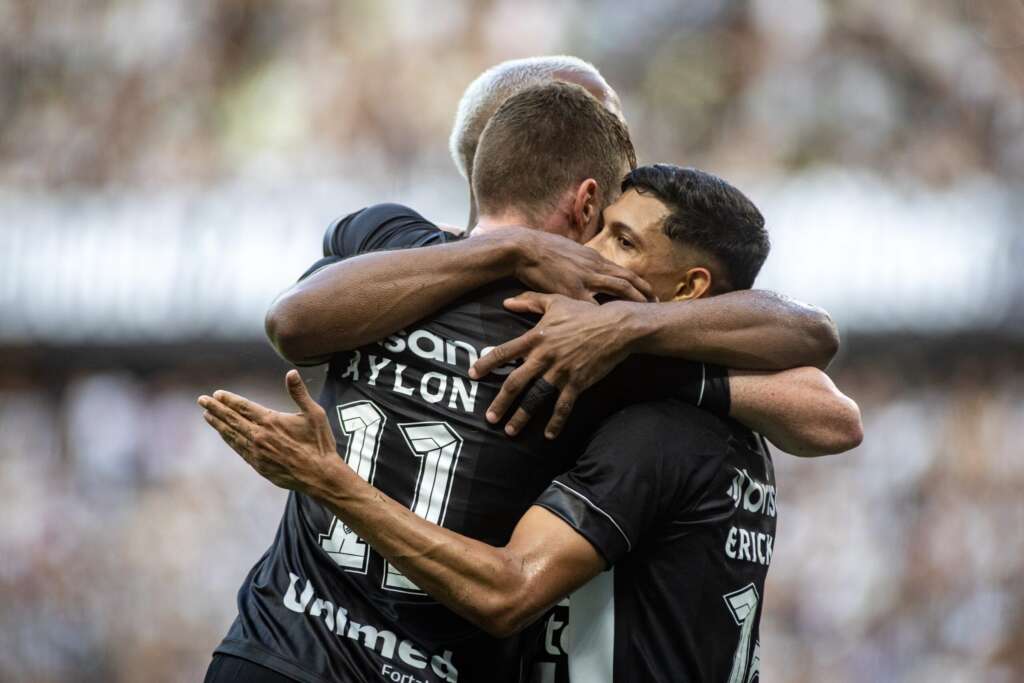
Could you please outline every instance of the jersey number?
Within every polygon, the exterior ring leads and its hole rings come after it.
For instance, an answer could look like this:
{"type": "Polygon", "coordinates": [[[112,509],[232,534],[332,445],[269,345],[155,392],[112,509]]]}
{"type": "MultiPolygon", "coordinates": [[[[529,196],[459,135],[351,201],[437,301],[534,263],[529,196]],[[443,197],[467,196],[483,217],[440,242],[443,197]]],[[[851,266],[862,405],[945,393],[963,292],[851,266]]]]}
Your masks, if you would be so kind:
{"type": "Polygon", "coordinates": [[[750,683],[759,677],[759,643],[755,643],[753,653],[750,652],[750,643],[756,618],[759,596],[756,587],[751,583],[741,589],[723,596],[728,610],[740,628],[740,638],[734,655],[728,683],[750,683]]]}
{"type": "MultiPolygon", "coordinates": [[[[419,423],[401,423],[397,425],[413,456],[420,460],[414,496],[411,508],[413,512],[425,520],[440,525],[444,523],[452,485],[463,440],[446,422],[423,422],[419,423]]],[[[372,484],[383,431],[387,418],[376,404],[370,401],[359,401],[336,406],[342,431],[348,438],[345,459],[351,468],[365,480],[372,484]]],[[[345,570],[364,574],[368,571],[369,549],[364,541],[341,521],[334,517],[327,533],[320,536],[320,546],[345,570]]],[[[424,595],[423,591],[386,561],[382,587],[389,590],[424,595]]]]}

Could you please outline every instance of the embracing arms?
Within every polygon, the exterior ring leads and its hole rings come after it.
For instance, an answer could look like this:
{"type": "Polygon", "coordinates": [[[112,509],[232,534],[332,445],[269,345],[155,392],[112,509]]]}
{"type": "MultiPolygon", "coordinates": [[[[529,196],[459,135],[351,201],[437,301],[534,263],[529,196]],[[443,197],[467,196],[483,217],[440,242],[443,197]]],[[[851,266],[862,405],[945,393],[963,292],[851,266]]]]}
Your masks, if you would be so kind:
{"type": "Polygon", "coordinates": [[[784,452],[801,457],[814,457],[840,453],[859,446],[864,436],[860,410],[858,404],[841,392],[824,372],[815,368],[801,367],[774,373],[747,371],[729,371],[729,388],[731,395],[730,416],[763,436],[784,452]]]}
{"type": "Polygon", "coordinates": [[[318,500],[413,581],[440,602],[496,637],[514,634],[543,614],[545,610],[603,569],[605,562],[591,544],[554,514],[534,506],[520,520],[507,546],[495,547],[429,523],[364,481],[336,454],[335,443],[324,411],[311,399],[296,370],[287,375],[287,388],[301,411],[296,414],[279,413],[225,391],[200,398],[206,421],[262,476],[281,487],[302,492],[318,500]]]}
{"type": "MultiPolygon", "coordinates": [[[[741,291],[699,301],[650,304],[611,302],[599,307],[558,296],[529,292],[504,302],[508,309],[542,315],[541,321],[530,332],[497,347],[476,362],[470,377],[480,377],[521,357],[524,362],[509,375],[487,413],[487,420],[497,423],[509,411],[522,391],[541,377],[561,391],[546,431],[551,439],[557,436],[565,425],[580,394],[602,379],[632,353],[680,357],[750,370],[782,370],[798,366],[826,365],[839,343],[834,324],[825,312],[765,291],[741,291]]],[[[795,408],[782,417],[804,421],[821,408],[807,395],[785,391],[795,408]]],[[[835,388],[821,370],[805,366],[806,371],[792,376],[804,378],[807,387],[830,399],[835,388]]],[[[763,382],[778,383],[779,392],[786,389],[779,378],[791,379],[780,373],[747,380],[743,388],[764,391],[763,382]]],[[[507,430],[516,434],[531,417],[520,408],[510,417],[507,430]]],[[[816,442],[802,446],[824,454],[827,444],[816,442]]],[[[850,417],[843,402],[827,401],[828,408],[843,407],[845,416],[850,417]]]]}
{"type": "Polygon", "coordinates": [[[642,278],[606,260],[595,251],[562,237],[522,227],[509,227],[489,233],[440,245],[363,254],[324,266],[283,293],[272,303],[265,320],[267,335],[282,356],[298,364],[309,364],[332,354],[373,342],[433,313],[464,294],[502,278],[513,277],[536,289],[591,301],[596,293],[605,293],[635,301],[646,301],[651,289],[642,278]]]}

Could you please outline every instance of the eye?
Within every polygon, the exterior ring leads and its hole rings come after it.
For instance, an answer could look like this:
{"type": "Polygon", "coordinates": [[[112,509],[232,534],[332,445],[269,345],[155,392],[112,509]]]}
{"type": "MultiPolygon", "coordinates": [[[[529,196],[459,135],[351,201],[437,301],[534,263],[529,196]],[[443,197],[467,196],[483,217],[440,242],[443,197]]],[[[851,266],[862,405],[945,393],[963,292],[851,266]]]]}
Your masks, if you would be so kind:
{"type": "Polygon", "coordinates": [[[617,238],[619,245],[624,249],[630,250],[634,248],[634,244],[627,238],[621,235],[620,234],[617,238]]]}

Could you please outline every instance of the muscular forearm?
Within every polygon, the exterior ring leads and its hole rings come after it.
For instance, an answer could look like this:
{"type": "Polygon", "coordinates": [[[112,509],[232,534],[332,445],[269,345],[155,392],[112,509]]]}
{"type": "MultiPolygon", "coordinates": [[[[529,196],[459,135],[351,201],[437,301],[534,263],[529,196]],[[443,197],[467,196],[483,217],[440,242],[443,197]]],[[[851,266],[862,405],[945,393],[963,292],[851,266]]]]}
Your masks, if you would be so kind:
{"type": "Polygon", "coordinates": [[[683,357],[730,367],[757,370],[780,370],[800,366],[827,367],[838,347],[838,334],[829,316],[821,310],[764,290],[745,290],[694,301],[642,304],[617,303],[613,305],[630,307],[631,328],[638,331],[631,350],[655,355],[683,357]]]}
{"type": "Polygon", "coordinates": [[[266,317],[266,333],[283,357],[294,362],[309,362],[380,339],[434,312],[463,294],[514,272],[516,251],[513,240],[500,236],[481,236],[450,244],[361,255],[325,267],[287,290],[273,303],[266,317]]]}
{"type": "Polygon", "coordinates": [[[859,408],[856,403],[839,391],[826,374],[814,368],[804,367],[776,373],[730,371],[731,416],[764,436],[782,450],[798,456],[809,457],[839,453],[855,447],[861,442],[863,434],[859,408]]]}
{"type": "Polygon", "coordinates": [[[516,598],[524,585],[528,564],[516,559],[515,554],[455,533],[422,519],[361,479],[339,460],[330,466],[305,488],[307,493],[317,499],[418,586],[450,609],[494,635],[508,635],[523,625],[516,598]]]}

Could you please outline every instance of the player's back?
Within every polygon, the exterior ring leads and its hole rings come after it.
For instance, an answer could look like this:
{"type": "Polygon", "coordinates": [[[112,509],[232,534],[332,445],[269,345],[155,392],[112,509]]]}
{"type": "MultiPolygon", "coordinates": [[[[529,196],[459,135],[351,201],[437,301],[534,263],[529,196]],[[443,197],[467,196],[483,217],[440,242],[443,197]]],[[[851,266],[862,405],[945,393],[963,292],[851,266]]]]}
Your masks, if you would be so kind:
{"type": "MultiPolygon", "coordinates": [[[[504,545],[521,515],[556,474],[564,470],[574,450],[562,439],[553,443],[544,439],[540,420],[513,440],[483,418],[506,374],[498,372],[476,382],[468,377],[469,366],[486,350],[526,331],[536,320],[504,310],[502,300],[523,290],[516,281],[503,281],[475,292],[394,336],[332,358],[320,399],[338,439],[338,451],[358,474],[423,518],[492,544],[504,545]]],[[[292,493],[273,547],[254,569],[239,595],[240,616],[220,651],[256,659],[252,651],[261,647],[277,658],[261,660],[279,669],[289,660],[286,672],[305,680],[365,680],[448,681],[462,680],[519,681],[519,638],[495,640],[428,597],[321,505],[306,496],[292,493]]]]}
{"type": "Polygon", "coordinates": [[[775,481],[771,459],[763,439],[735,422],[672,400],[629,406],[603,423],[571,470],[557,478],[538,501],[590,539],[611,567],[569,597],[568,639],[552,632],[567,621],[563,612],[550,627],[537,664],[551,679],[597,683],[604,681],[751,681],[758,669],[760,620],[766,575],[771,558],[776,524],[775,481]],[[552,643],[569,644],[568,677],[562,674],[552,643]],[[580,498],[588,501],[585,509],[576,504],[580,498]]]}

